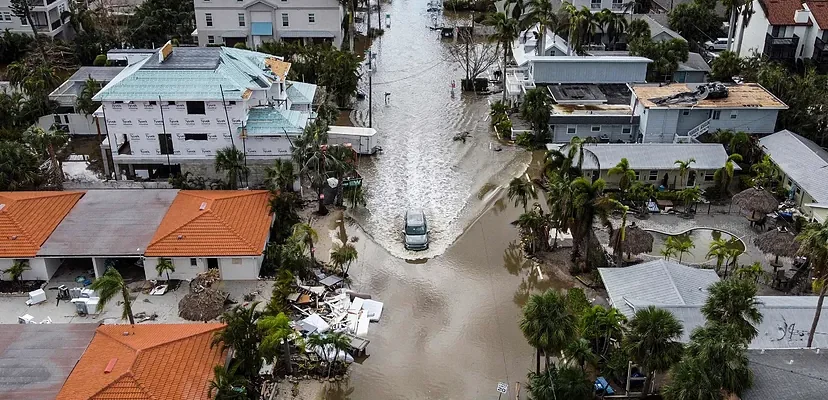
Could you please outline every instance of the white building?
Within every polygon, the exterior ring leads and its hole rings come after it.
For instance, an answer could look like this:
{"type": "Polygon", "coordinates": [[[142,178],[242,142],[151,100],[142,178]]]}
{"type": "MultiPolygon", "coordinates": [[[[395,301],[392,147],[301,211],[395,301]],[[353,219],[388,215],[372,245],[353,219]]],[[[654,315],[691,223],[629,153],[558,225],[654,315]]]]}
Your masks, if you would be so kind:
{"type": "Polygon", "coordinates": [[[828,39],[828,3],[823,1],[777,0],[754,0],[753,5],[754,13],[745,22],[740,14],[736,29],[745,24],[744,32],[741,36],[741,48],[734,47],[734,50],[739,49],[740,56],[746,57],[756,53],[762,54],[772,60],[789,63],[799,59],[813,58],[821,69],[828,67],[828,54],[825,43],[828,39]]]}
{"type": "MultiPolygon", "coordinates": [[[[88,79],[93,79],[102,87],[107,84],[122,71],[122,67],[95,67],[85,66],[80,68],[74,74],[49,95],[50,100],[56,101],[58,106],[54,114],[43,116],[38,120],[38,126],[46,130],[54,127],[71,135],[94,135],[105,133],[105,128],[97,123],[95,117],[85,114],[76,107],[78,98],[85,86],[88,79]]],[[[102,119],[99,123],[104,124],[102,119]]]]}
{"type": "Polygon", "coordinates": [[[675,83],[666,85],[660,84],[632,84],[631,88],[633,93],[631,103],[634,114],[640,117],[639,124],[638,141],[663,143],[678,142],[694,142],[703,134],[720,130],[742,131],[751,134],[773,133],[779,111],[788,108],[785,104],[757,83],[748,83],[736,85],[707,84],[693,85],[675,83]]]}
{"type": "Polygon", "coordinates": [[[342,44],[343,36],[342,26],[345,16],[343,9],[338,0],[194,0],[196,29],[193,33],[200,46],[222,44],[231,47],[238,43],[245,43],[248,47],[255,48],[265,41],[298,41],[306,43],[331,43],[338,48],[342,44]]]}
{"type": "MultiPolygon", "coordinates": [[[[64,20],[60,17],[64,12],[69,10],[68,0],[27,0],[31,8],[31,16],[38,34],[42,34],[52,38],[70,39],[74,34],[73,30],[68,23],[68,19],[64,20]]],[[[0,0],[0,32],[4,31],[8,29],[12,32],[31,35],[32,31],[31,27],[26,19],[20,18],[14,15],[10,8],[11,0],[0,0]]]]}
{"type": "Polygon", "coordinates": [[[118,176],[147,179],[164,178],[169,172],[192,171],[196,176],[211,177],[214,173],[213,160],[218,150],[233,146],[243,151],[249,164],[270,164],[276,157],[288,157],[292,151],[289,136],[300,135],[311,117],[310,106],[317,86],[287,81],[290,64],[270,55],[246,50],[222,47],[173,47],[168,44],[150,56],[127,67],[93,98],[103,104],[96,114],[106,120],[106,138],[118,176]]]}

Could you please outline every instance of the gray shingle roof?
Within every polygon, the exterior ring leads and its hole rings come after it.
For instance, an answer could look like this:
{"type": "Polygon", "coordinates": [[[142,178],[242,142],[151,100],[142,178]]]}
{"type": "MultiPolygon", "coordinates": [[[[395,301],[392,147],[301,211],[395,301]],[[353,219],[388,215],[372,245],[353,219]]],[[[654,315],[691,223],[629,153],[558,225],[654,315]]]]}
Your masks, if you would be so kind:
{"type": "Polygon", "coordinates": [[[748,355],[750,368],[754,375],[753,387],[744,391],[741,400],[786,400],[823,399],[828,397],[828,354],[811,350],[772,350],[768,351],[749,351],[748,355]]]}
{"type": "Polygon", "coordinates": [[[82,66],[66,81],[85,81],[90,77],[99,82],[108,82],[115,78],[125,67],[117,67],[111,66],[107,67],[89,66],[82,66]]]}
{"type": "Polygon", "coordinates": [[[667,306],[674,305],[702,305],[707,297],[707,287],[720,280],[715,271],[695,268],[669,261],[660,259],[624,268],[599,268],[599,272],[606,288],[612,305],[617,308],[628,317],[632,317],[637,309],[651,305],[667,306]]]}
{"type": "Polygon", "coordinates": [[[710,72],[712,68],[708,64],[700,54],[695,52],[689,52],[688,55],[688,60],[684,62],[679,62],[678,71],[697,71],[710,72]]]}
{"type": "Polygon", "coordinates": [[[817,203],[828,203],[828,151],[821,148],[813,142],[786,129],[760,139],[759,143],[764,152],[770,156],[774,163],[778,165],[795,183],[813,197],[817,203]]]}
{"type": "MultiPolygon", "coordinates": [[[[757,327],[759,334],[748,346],[752,349],[790,349],[806,347],[808,331],[812,323],[818,298],[814,296],[756,296],[761,304],[759,309],[763,316],[763,320],[757,327]]],[[[701,305],[690,305],[684,306],[674,305],[661,307],[673,313],[675,317],[683,323],[684,327],[683,341],[688,341],[690,333],[696,328],[702,326],[706,321],[700,310],[701,305]]],[[[817,348],[828,348],[828,318],[821,318],[817,328],[813,346],[817,348]]],[[[828,308],[828,302],[823,307],[823,314],[828,308]]]]}
{"type": "MultiPolygon", "coordinates": [[[[675,161],[693,158],[697,161],[690,167],[699,170],[713,170],[721,168],[725,163],[728,156],[723,145],[710,143],[686,144],[670,144],[649,143],[645,144],[601,144],[587,145],[583,147],[595,154],[599,161],[602,170],[606,170],[618,164],[622,158],[627,158],[631,168],[637,170],[668,170],[677,169],[675,161]]],[[[588,157],[583,164],[583,169],[593,169],[597,167],[588,157]]]]}

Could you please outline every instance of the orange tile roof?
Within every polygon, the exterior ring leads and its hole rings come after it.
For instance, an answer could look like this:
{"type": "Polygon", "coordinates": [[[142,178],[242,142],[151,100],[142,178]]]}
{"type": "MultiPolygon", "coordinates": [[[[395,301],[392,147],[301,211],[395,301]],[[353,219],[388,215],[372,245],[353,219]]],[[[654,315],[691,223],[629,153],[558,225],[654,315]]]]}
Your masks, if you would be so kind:
{"type": "Polygon", "coordinates": [[[223,328],[224,324],[214,323],[208,324],[195,323],[191,324],[152,324],[131,326],[127,325],[101,325],[91,343],[67,379],[56,399],[63,400],[109,399],[128,400],[163,399],[209,399],[209,382],[213,377],[213,366],[224,363],[225,352],[218,347],[210,348],[213,332],[223,328]],[[114,359],[114,365],[108,374],[104,371],[114,359]]]}
{"type": "Polygon", "coordinates": [[[266,66],[270,68],[271,72],[277,76],[282,80],[279,82],[285,82],[289,71],[291,67],[291,63],[286,62],[275,58],[266,58],[265,61],[266,66]]]}
{"type": "Polygon", "coordinates": [[[269,200],[269,193],[263,190],[239,191],[192,191],[182,190],[178,194],[166,214],[145,252],[145,256],[180,257],[207,256],[252,256],[261,255],[267,240],[271,223],[269,200]]]}
{"type": "Polygon", "coordinates": [[[29,257],[34,257],[42,245],[83,195],[84,192],[65,191],[60,192],[52,191],[50,192],[0,192],[0,247],[0,258],[29,257]]]}

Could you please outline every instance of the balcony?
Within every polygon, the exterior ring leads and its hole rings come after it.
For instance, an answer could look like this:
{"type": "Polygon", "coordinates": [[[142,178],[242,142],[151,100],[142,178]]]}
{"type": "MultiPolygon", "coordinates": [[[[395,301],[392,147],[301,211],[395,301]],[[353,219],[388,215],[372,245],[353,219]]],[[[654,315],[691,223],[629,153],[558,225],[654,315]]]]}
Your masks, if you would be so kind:
{"type": "Polygon", "coordinates": [[[775,37],[770,34],[766,34],[766,39],[763,54],[771,60],[778,61],[788,61],[792,62],[797,56],[797,50],[799,42],[799,36],[795,35],[791,37],[775,37]]]}
{"type": "Polygon", "coordinates": [[[824,73],[828,72],[828,50],[826,47],[826,42],[820,37],[815,38],[814,50],[813,54],[812,59],[817,65],[817,69],[820,73],[824,73]]]}

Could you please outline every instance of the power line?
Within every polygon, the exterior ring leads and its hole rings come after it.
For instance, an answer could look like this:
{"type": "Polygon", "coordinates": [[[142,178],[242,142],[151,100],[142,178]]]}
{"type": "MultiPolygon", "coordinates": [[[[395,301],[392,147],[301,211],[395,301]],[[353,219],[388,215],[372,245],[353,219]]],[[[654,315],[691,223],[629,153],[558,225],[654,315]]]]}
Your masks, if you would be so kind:
{"type": "Polygon", "coordinates": [[[421,78],[422,74],[429,71],[448,61],[444,60],[437,63],[426,69],[405,77],[397,79],[384,82],[373,82],[373,85],[384,85],[398,82],[414,78],[421,78]]]}

